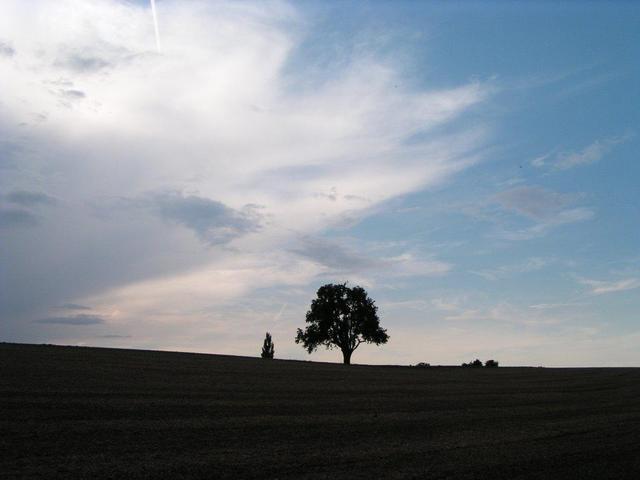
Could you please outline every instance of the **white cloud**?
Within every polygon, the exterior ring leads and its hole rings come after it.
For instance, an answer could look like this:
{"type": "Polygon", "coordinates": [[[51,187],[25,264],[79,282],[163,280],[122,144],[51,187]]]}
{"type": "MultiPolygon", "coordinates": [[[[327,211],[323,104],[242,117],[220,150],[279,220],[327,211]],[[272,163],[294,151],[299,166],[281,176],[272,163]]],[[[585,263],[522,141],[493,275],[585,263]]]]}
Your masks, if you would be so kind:
{"type": "Polygon", "coordinates": [[[628,137],[613,137],[603,140],[597,140],[591,144],[583,148],[582,151],[562,153],[557,156],[554,167],[561,170],[564,170],[578,166],[594,163],[600,160],[616,146],[624,141],[628,137]]]}
{"type": "Polygon", "coordinates": [[[640,279],[636,278],[629,278],[616,281],[602,281],[590,279],[579,279],[580,283],[589,287],[590,289],[590,293],[594,295],[598,295],[623,291],[640,288],[640,279]]]}
{"type": "Polygon", "coordinates": [[[550,157],[551,154],[545,154],[535,158],[530,162],[532,166],[537,167],[542,167],[546,164],[546,160],[550,157]]]}
{"type": "Polygon", "coordinates": [[[458,302],[447,299],[439,298],[435,298],[431,300],[432,306],[439,310],[444,311],[455,311],[459,309],[458,302]]]}
{"type": "Polygon", "coordinates": [[[618,145],[630,139],[633,135],[627,134],[628,135],[615,136],[597,140],[578,151],[568,152],[561,152],[554,155],[550,153],[537,157],[530,162],[532,166],[540,168],[549,166],[557,170],[565,170],[598,162],[618,145]]]}
{"type": "Polygon", "coordinates": [[[384,259],[385,265],[384,275],[413,276],[421,276],[440,275],[448,273],[452,268],[452,264],[431,258],[423,258],[412,253],[408,252],[402,254],[384,259]]]}
{"type": "Polygon", "coordinates": [[[564,303],[544,303],[529,305],[529,308],[533,309],[542,310],[561,308],[565,308],[585,305],[584,303],[570,302],[566,302],[564,303]]]}

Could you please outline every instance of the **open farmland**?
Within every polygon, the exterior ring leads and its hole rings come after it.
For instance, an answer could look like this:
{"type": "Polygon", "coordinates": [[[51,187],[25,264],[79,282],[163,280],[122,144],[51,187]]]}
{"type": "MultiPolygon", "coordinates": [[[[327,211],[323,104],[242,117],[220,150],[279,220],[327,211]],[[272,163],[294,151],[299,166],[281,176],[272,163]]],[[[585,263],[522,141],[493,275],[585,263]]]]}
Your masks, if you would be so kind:
{"type": "Polygon", "coordinates": [[[552,369],[530,368],[467,369],[453,367],[419,368],[329,364],[214,355],[90,348],[2,344],[0,348],[0,452],[0,474],[5,478],[310,478],[538,478],[640,478],[640,369],[552,369]]]}

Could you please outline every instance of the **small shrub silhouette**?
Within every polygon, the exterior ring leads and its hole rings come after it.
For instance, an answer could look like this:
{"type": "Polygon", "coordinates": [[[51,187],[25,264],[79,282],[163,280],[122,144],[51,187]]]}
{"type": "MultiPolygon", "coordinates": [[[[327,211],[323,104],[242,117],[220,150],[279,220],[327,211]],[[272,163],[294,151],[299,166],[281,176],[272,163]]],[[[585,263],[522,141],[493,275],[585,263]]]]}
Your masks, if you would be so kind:
{"type": "Polygon", "coordinates": [[[485,361],[485,367],[490,368],[494,368],[499,366],[499,362],[492,359],[485,361]]]}
{"type": "Polygon", "coordinates": [[[266,332],[266,334],[262,349],[261,356],[264,359],[273,359],[274,357],[275,347],[273,341],[272,343],[272,338],[269,332],[266,332]]]}

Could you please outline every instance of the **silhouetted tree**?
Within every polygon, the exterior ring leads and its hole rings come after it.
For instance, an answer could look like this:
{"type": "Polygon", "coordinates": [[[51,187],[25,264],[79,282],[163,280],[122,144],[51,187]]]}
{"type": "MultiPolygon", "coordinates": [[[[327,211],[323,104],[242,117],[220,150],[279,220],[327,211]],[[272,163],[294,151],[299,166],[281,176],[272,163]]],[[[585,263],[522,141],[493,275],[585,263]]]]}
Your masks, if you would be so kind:
{"type": "Polygon", "coordinates": [[[272,338],[269,332],[267,332],[263,344],[261,355],[262,359],[273,359],[275,350],[274,345],[272,338]]]}
{"type": "Polygon", "coordinates": [[[327,284],[319,288],[317,292],[317,298],[312,301],[310,309],[306,315],[306,330],[298,329],[295,341],[302,344],[310,354],[319,346],[323,345],[328,349],[336,347],[342,351],[344,364],[350,364],[351,354],[363,343],[373,343],[377,345],[386,343],[389,338],[385,329],[380,328],[377,307],[373,300],[369,298],[365,290],[358,286],[351,288],[344,284],[327,284]]]}
{"type": "Polygon", "coordinates": [[[492,359],[485,361],[485,367],[492,368],[498,367],[499,366],[499,362],[492,359]]]}

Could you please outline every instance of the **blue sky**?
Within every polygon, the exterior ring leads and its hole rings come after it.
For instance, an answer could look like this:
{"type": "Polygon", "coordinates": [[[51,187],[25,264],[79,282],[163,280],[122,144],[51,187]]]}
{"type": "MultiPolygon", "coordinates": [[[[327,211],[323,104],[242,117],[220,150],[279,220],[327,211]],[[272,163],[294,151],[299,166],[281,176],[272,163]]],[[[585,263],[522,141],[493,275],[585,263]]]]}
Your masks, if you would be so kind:
{"type": "MultiPolygon", "coordinates": [[[[635,2],[496,2],[492,3],[358,2],[239,3],[157,0],[161,50],[157,51],[149,3],[108,0],[32,1],[6,1],[0,9],[0,220],[1,252],[0,307],[4,340],[204,351],[256,356],[265,331],[271,331],[280,358],[310,358],[293,340],[315,291],[322,283],[344,281],[363,285],[376,301],[391,339],[387,346],[359,349],[355,362],[457,364],[480,356],[513,365],[640,365],[640,197],[639,180],[640,8],[635,2]]],[[[316,352],[311,359],[339,361],[335,352],[316,352]]]]}

